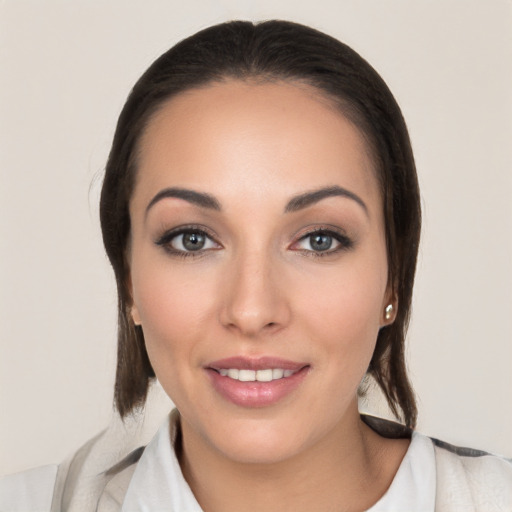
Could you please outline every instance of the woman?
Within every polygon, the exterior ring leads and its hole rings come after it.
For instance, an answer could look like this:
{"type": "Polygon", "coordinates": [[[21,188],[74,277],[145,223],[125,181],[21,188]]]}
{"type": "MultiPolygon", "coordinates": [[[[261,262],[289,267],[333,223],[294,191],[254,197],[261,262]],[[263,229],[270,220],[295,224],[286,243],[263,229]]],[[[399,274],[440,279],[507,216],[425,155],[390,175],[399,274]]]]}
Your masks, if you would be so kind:
{"type": "Polygon", "coordinates": [[[19,493],[29,488],[28,507],[55,510],[172,510],[176,511],[285,510],[505,510],[512,506],[512,469],[506,461],[480,452],[452,447],[413,432],[417,411],[404,363],[404,342],[410,309],[420,228],[419,189],[408,135],[400,110],[383,81],[363,59],[343,44],[308,27],[277,21],[258,24],[235,22],[214,26],[188,38],[161,56],[137,82],[120,116],[105,175],[101,200],[102,237],[116,276],[119,301],[119,343],[115,401],[123,419],[144,404],[150,382],[156,376],[177,407],[149,445],[124,456],[118,449],[105,453],[108,437],[95,438],[65,464],[7,480],[2,487],[19,507],[19,493]],[[401,424],[358,415],[357,400],[368,379],[376,380],[401,424]]]}

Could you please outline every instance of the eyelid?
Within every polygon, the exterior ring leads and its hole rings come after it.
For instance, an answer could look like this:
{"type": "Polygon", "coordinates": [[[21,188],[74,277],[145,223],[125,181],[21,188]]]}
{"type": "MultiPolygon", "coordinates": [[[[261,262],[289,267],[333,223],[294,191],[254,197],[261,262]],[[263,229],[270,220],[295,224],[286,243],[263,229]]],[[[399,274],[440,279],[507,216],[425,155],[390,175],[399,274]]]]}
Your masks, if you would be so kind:
{"type": "Polygon", "coordinates": [[[160,246],[167,252],[174,255],[185,256],[199,256],[209,251],[222,248],[222,245],[218,242],[217,237],[210,229],[204,226],[195,224],[189,225],[182,225],[164,231],[161,235],[157,236],[154,242],[157,246],[160,246]],[[199,249],[196,251],[185,251],[172,247],[171,243],[173,239],[181,235],[192,232],[201,233],[218,246],[215,248],[199,249]]]}
{"type": "Polygon", "coordinates": [[[350,237],[349,237],[345,231],[338,227],[323,225],[320,225],[311,227],[299,233],[295,236],[294,241],[289,248],[298,252],[308,253],[308,255],[319,256],[325,256],[334,254],[346,250],[352,249],[354,245],[354,240],[350,237]],[[293,249],[293,246],[313,235],[320,233],[325,234],[334,238],[339,245],[336,248],[323,251],[317,251],[306,249],[293,249]]]}

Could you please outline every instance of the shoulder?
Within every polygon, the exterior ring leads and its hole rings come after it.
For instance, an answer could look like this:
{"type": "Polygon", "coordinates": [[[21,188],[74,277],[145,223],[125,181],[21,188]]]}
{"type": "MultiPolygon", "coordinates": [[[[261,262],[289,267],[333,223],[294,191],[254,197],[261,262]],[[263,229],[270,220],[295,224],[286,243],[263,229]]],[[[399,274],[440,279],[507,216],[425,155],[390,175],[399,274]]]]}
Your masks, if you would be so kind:
{"type": "Polygon", "coordinates": [[[439,510],[464,510],[465,503],[473,505],[475,510],[492,511],[512,511],[512,461],[478,450],[459,447],[436,439],[432,439],[435,451],[437,480],[437,496],[436,500],[439,510]]]}
{"type": "Polygon", "coordinates": [[[119,510],[127,487],[143,451],[143,447],[133,451],[108,470],[97,472],[98,461],[91,457],[91,450],[82,448],[59,465],[48,465],[9,475],[0,478],[0,512],[50,512],[64,510],[82,511],[87,510],[119,510]]]}
{"type": "Polygon", "coordinates": [[[3,512],[31,511],[36,512],[50,511],[57,474],[58,469],[58,465],[47,465],[0,478],[0,511],[3,512]]]}
{"type": "MultiPolygon", "coordinates": [[[[135,415],[123,420],[116,414],[106,429],[88,441],[80,448],[59,464],[45,466],[0,478],[0,512],[38,512],[60,510],[71,511],[98,510],[118,510],[119,501],[126,488],[144,450],[144,446],[154,434],[153,429],[154,418],[148,422],[147,432],[141,425],[140,416],[135,415]]],[[[164,422],[169,426],[169,418],[167,414],[164,422]]]]}
{"type": "Polygon", "coordinates": [[[427,467],[431,467],[431,474],[435,481],[432,485],[432,495],[435,495],[435,512],[493,512],[512,511],[512,461],[480,450],[460,447],[424,435],[391,421],[371,416],[362,416],[363,421],[383,437],[396,438],[413,437],[404,461],[408,461],[411,471],[420,469],[422,485],[425,488],[425,472],[427,467]]]}

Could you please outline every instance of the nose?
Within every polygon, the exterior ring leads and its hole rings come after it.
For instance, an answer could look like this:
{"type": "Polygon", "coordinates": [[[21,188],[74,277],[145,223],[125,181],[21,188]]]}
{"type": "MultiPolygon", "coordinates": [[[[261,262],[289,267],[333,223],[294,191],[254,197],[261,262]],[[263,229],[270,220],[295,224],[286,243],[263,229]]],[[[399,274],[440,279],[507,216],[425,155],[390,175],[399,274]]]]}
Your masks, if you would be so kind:
{"type": "Polygon", "coordinates": [[[288,324],[291,314],[284,284],[284,277],[272,260],[271,256],[263,253],[252,252],[238,257],[231,265],[229,271],[229,278],[222,285],[224,297],[220,314],[221,323],[228,329],[246,337],[256,337],[281,330],[288,324]]]}

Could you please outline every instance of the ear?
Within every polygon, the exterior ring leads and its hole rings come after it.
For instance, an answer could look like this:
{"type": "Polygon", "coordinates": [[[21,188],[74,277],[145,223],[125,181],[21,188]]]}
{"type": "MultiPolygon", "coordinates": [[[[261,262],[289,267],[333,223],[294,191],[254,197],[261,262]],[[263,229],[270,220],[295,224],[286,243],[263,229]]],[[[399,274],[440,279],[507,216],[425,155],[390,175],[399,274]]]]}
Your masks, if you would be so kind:
{"type": "Polygon", "coordinates": [[[388,288],[386,291],[381,309],[381,313],[380,326],[383,327],[392,324],[395,320],[397,315],[398,307],[398,302],[395,290],[393,286],[388,286],[388,288]]]}
{"type": "Polygon", "coordinates": [[[129,303],[131,304],[129,307],[129,313],[135,326],[140,326],[141,322],[139,312],[137,307],[134,302],[133,297],[133,287],[130,273],[126,279],[125,285],[128,293],[129,303]]]}
{"type": "Polygon", "coordinates": [[[135,304],[133,302],[132,305],[130,309],[130,314],[132,318],[134,325],[139,326],[141,325],[141,322],[138,310],[135,304]]]}

